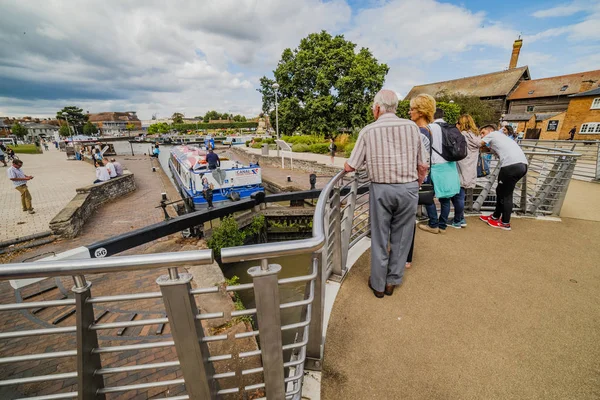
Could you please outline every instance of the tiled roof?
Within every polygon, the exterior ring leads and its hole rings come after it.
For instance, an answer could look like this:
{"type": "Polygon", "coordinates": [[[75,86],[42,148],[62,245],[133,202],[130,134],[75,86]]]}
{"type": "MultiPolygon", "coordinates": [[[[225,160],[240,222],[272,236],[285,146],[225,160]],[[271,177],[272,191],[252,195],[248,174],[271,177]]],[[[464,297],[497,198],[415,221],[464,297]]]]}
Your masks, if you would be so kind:
{"type": "Polygon", "coordinates": [[[420,94],[428,94],[435,96],[439,93],[445,91],[449,93],[458,93],[466,95],[481,97],[486,97],[507,96],[523,76],[524,79],[529,79],[529,71],[527,66],[517,68],[481,75],[440,82],[417,86],[413,87],[404,100],[408,100],[420,94]]]}
{"type": "Polygon", "coordinates": [[[536,121],[543,121],[553,117],[562,113],[564,112],[555,112],[553,113],[545,113],[535,114],[536,118],[536,121]]]}
{"type": "Polygon", "coordinates": [[[139,121],[137,115],[132,112],[104,112],[100,113],[90,114],[88,115],[90,123],[91,122],[116,121],[139,121]]]}
{"type": "Polygon", "coordinates": [[[569,96],[570,97],[576,97],[593,96],[600,95],[600,87],[585,92],[579,93],[569,96]]]}
{"type": "Polygon", "coordinates": [[[532,118],[533,114],[506,114],[503,118],[504,121],[510,121],[508,122],[515,121],[527,121],[532,118]]]}
{"type": "Polygon", "coordinates": [[[594,86],[600,81],[600,69],[592,71],[533,80],[523,81],[513,93],[509,96],[508,100],[512,100],[555,96],[562,95],[569,95],[579,93],[584,81],[595,81],[594,86]]]}

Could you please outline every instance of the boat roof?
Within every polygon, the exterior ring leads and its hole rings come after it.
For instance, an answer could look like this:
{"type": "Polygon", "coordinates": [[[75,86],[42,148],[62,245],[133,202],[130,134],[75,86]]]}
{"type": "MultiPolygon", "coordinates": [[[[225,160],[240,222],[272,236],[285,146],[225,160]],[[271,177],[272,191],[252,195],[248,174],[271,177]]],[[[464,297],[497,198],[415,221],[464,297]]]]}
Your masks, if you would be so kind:
{"type": "Polygon", "coordinates": [[[196,146],[186,145],[179,146],[174,146],[170,151],[185,168],[190,169],[200,161],[204,160],[207,152],[204,150],[196,146]]]}

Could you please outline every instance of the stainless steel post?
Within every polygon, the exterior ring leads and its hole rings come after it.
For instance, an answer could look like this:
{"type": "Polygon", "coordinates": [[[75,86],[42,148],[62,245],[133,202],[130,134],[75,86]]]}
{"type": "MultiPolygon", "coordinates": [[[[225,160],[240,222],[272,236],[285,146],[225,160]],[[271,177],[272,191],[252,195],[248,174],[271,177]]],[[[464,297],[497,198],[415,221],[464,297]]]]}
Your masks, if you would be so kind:
{"type": "Polygon", "coordinates": [[[521,180],[521,190],[520,205],[521,213],[525,214],[527,211],[527,195],[528,197],[527,190],[527,179],[528,177],[526,173],[521,180]]]}
{"type": "Polygon", "coordinates": [[[596,165],[595,180],[600,180],[600,142],[597,141],[596,144],[597,149],[596,156],[596,165]]]}
{"type": "Polygon", "coordinates": [[[266,270],[259,266],[253,267],[248,270],[248,274],[253,278],[255,300],[257,313],[259,335],[266,392],[266,397],[270,399],[285,399],[284,371],[281,326],[280,305],[280,300],[278,282],[278,275],[282,266],[275,264],[269,264],[266,270]]]}
{"type": "Polygon", "coordinates": [[[334,193],[331,199],[331,205],[332,203],[330,218],[326,223],[332,223],[331,228],[333,232],[332,241],[333,239],[332,266],[332,274],[337,275],[340,282],[343,275],[343,269],[346,267],[342,265],[342,247],[341,224],[340,201],[340,193],[339,189],[335,189],[334,193]]]}
{"type": "Polygon", "coordinates": [[[305,369],[312,370],[320,371],[322,367],[323,321],[324,309],[325,287],[326,277],[325,279],[322,256],[323,253],[313,253],[313,265],[317,267],[317,276],[315,280],[314,298],[311,309],[311,320],[309,328],[309,335],[306,350],[306,354],[305,369]]]}
{"type": "Polygon", "coordinates": [[[207,344],[202,342],[202,338],[205,337],[201,321],[195,318],[199,313],[194,296],[190,293],[191,289],[192,274],[180,273],[177,280],[172,280],[169,276],[163,275],[157,279],[157,283],[160,287],[177,353],[185,382],[186,389],[190,399],[194,400],[207,399],[216,399],[216,394],[218,390],[217,382],[213,377],[215,373],[212,364],[208,361],[209,353],[207,344]]]}
{"type": "Polygon", "coordinates": [[[488,180],[480,194],[474,203],[473,208],[474,211],[479,212],[483,204],[490,192],[492,187],[498,176],[500,169],[500,163],[498,162],[493,172],[489,176],[488,180]]]}
{"type": "Polygon", "coordinates": [[[92,304],[85,301],[91,297],[91,283],[86,283],[82,275],[81,276],[73,277],[77,285],[72,289],[75,295],[77,313],[76,314],[77,361],[78,400],[105,400],[105,394],[97,394],[98,389],[104,388],[104,383],[102,375],[96,375],[95,371],[101,368],[101,360],[99,354],[95,354],[91,351],[98,347],[97,331],[88,329],[94,322],[94,313],[92,304]]]}
{"type": "Polygon", "coordinates": [[[341,259],[342,279],[345,274],[347,266],[347,259],[354,220],[354,216],[358,187],[358,174],[355,174],[351,184],[350,193],[347,199],[347,205],[344,211],[341,221],[341,259]]]}

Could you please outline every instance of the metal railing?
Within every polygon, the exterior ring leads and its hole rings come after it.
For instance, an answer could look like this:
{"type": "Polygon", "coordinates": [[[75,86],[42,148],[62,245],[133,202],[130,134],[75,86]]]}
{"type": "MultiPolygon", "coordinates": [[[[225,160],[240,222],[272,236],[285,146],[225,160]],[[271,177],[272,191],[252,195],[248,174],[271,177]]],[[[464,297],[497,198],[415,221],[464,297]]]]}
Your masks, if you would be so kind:
{"type": "Polygon", "coordinates": [[[149,390],[186,385],[185,389],[170,399],[215,399],[247,392],[272,399],[300,399],[304,368],[321,369],[323,347],[323,314],[325,283],[327,279],[341,280],[345,273],[348,250],[369,232],[368,203],[368,181],[365,173],[349,176],[341,172],[322,190],[315,209],[312,238],[223,249],[221,255],[223,263],[254,260],[257,265],[247,270],[252,282],[221,287],[192,287],[192,275],[177,270],[185,265],[199,265],[213,263],[212,250],[101,258],[34,262],[2,265],[0,280],[42,278],[56,279],[58,287],[64,287],[70,278],[75,284],[70,291],[65,289],[60,298],[45,296],[49,289],[42,289],[28,297],[15,290],[15,303],[0,304],[0,314],[6,320],[14,320],[13,329],[0,332],[0,397],[36,399],[102,399],[144,393],[149,397],[149,390]],[[203,312],[204,296],[221,292],[238,293],[244,291],[252,292],[256,306],[250,309],[203,312]],[[119,293],[119,282],[125,274],[150,272],[165,267],[168,274],[156,278],[158,292],[119,293]],[[312,254],[309,274],[279,278],[279,273],[287,267],[271,263],[270,258],[308,254],[312,254]],[[153,301],[153,317],[109,318],[100,306],[107,304],[130,309],[134,303],[153,301]],[[203,324],[210,320],[234,321],[241,317],[254,317],[253,327],[243,332],[210,334],[203,324]],[[150,328],[157,325],[166,334],[147,340],[118,342],[110,332],[150,328]],[[241,340],[251,338],[258,342],[256,349],[216,355],[211,343],[241,340]],[[280,302],[280,287],[291,284],[305,284],[305,294],[300,300],[280,302]],[[282,323],[281,311],[299,309],[301,316],[299,321],[282,323]],[[140,361],[123,363],[138,353],[156,354],[167,351],[171,357],[132,359],[140,361]],[[168,369],[170,379],[144,379],[147,374],[168,369]],[[96,284],[111,295],[92,296],[92,284],[96,284]],[[234,360],[242,367],[225,369],[218,365],[234,360]],[[238,386],[228,386],[221,383],[239,377],[238,386]],[[47,343],[41,351],[32,351],[38,342],[47,343]],[[245,367],[245,360],[258,360],[250,367],[245,367]],[[40,318],[41,314],[48,315],[51,323],[40,318]],[[293,341],[285,342],[283,337],[293,337],[293,341]],[[37,363],[34,369],[27,363],[37,363]]]}
{"type": "Polygon", "coordinates": [[[581,155],[578,160],[573,173],[573,177],[577,179],[589,181],[594,180],[600,180],[600,140],[590,141],[572,140],[545,140],[525,139],[520,141],[524,145],[535,148],[540,146],[560,150],[568,150],[577,153],[581,155]]]}

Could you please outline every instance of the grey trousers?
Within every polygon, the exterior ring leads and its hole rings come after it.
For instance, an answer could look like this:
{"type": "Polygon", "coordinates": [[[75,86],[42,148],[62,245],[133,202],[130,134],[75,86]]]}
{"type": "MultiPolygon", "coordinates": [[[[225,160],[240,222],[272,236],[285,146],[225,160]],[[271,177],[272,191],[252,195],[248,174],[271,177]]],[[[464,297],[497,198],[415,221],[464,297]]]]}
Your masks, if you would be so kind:
{"type": "Polygon", "coordinates": [[[371,238],[371,286],[378,291],[384,291],[386,284],[399,285],[402,281],[405,265],[411,245],[413,232],[415,228],[415,216],[417,209],[419,187],[417,181],[409,183],[397,184],[385,184],[371,183],[369,192],[370,204],[371,238]],[[390,250],[388,254],[388,243],[390,250]]]}

